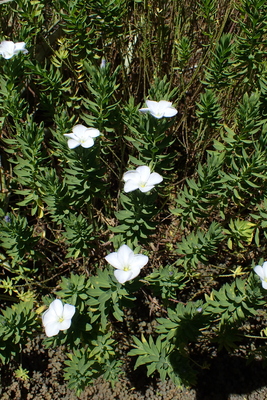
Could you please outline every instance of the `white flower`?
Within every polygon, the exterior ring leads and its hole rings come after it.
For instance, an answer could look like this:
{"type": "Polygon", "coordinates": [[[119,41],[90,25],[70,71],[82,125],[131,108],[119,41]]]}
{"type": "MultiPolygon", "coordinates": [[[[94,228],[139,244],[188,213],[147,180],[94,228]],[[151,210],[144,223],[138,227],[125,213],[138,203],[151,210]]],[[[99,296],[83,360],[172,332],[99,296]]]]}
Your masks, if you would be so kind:
{"type": "Polygon", "coordinates": [[[254,268],[255,273],[259,276],[261,280],[262,286],[265,289],[267,289],[267,262],[266,260],[263,264],[263,266],[258,265],[255,267],[254,268]]]}
{"type": "Polygon", "coordinates": [[[105,58],[102,58],[101,60],[100,69],[104,69],[106,66],[106,62],[105,58]]]}
{"type": "Polygon", "coordinates": [[[176,115],[178,111],[173,107],[172,108],[172,103],[164,100],[159,101],[159,102],[148,100],[146,100],[146,102],[147,108],[143,108],[139,109],[139,111],[145,113],[149,113],[156,118],[159,119],[163,117],[172,117],[176,115]]]}
{"type": "Polygon", "coordinates": [[[64,134],[64,136],[71,138],[68,140],[68,145],[70,149],[74,149],[80,145],[85,148],[93,147],[94,143],[94,142],[93,138],[99,136],[101,132],[97,129],[93,128],[88,128],[81,124],[80,124],[73,126],[73,132],[68,134],[64,134]]]}
{"type": "Polygon", "coordinates": [[[155,185],[159,183],[163,180],[162,176],[155,172],[151,173],[150,168],[147,166],[140,166],[135,170],[131,170],[126,172],[123,176],[123,180],[125,181],[124,190],[127,193],[135,190],[138,189],[142,192],[147,192],[154,188],[155,185]]]}
{"type": "Polygon", "coordinates": [[[115,269],[114,274],[119,283],[123,284],[127,281],[134,279],[135,277],[139,275],[141,269],[146,265],[148,261],[148,257],[144,255],[140,254],[136,254],[126,245],[122,245],[118,250],[118,252],[113,252],[105,257],[106,261],[112,265],[115,269]]]}
{"type": "Polygon", "coordinates": [[[12,58],[14,55],[21,51],[25,54],[29,52],[28,51],[25,47],[26,46],[25,42],[21,42],[15,43],[12,41],[2,41],[0,44],[0,54],[1,54],[3,58],[8,59],[12,58]]]}
{"type": "Polygon", "coordinates": [[[45,330],[46,336],[51,337],[57,335],[61,331],[65,330],[69,328],[71,324],[71,320],[75,312],[75,306],[68,304],[63,305],[63,303],[58,298],[51,303],[49,307],[42,316],[42,320],[45,330]]]}

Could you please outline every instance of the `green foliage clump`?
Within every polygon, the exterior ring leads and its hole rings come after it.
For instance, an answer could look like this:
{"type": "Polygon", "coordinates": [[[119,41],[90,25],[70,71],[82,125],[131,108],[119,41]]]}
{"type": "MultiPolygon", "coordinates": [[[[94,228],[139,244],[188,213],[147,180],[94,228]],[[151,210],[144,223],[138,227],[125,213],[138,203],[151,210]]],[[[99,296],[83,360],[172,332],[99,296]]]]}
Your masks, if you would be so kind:
{"type": "Polygon", "coordinates": [[[220,315],[220,324],[228,324],[230,325],[235,323],[239,320],[243,320],[248,317],[257,313],[255,306],[259,306],[263,303],[261,297],[257,297],[250,289],[246,287],[246,282],[241,279],[237,279],[231,284],[226,284],[218,291],[213,291],[210,297],[206,295],[207,307],[205,310],[208,313],[216,314],[216,313],[220,315]]]}
{"type": "Polygon", "coordinates": [[[171,299],[173,300],[176,299],[178,290],[182,290],[186,285],[184,281],[184,274],[178,271],[176,267],[167,265],[166,267],[161,267],[157,270],[153,272],[149,275],[144,278],[149,284],[150,288],[155,295],[161,297],[163,301],[167,301],[171,299]]]}
{"type": "Polygon", "coordinates": [[[198,176],[197,182],[194,178],[186,180],[187,185],[185,185],[182,191],[179,191],[176,201],[178,207],[171,210],[173,214],[181,218],[181,227],[190,224],[190,219],[195,225],[199,218],[205,218],[211,213],[213,209],[220,201],[219,193],[223,189],[218,174],[221,169],[224,157],[224,154],[212,153],[208,153],[206,165],[199,164],[197,172],[198,176]]]}
{"type": "MultiPolygon", "coordinates": [[[[129,195],[121,194],[120,199],[124,209],[114,213],[118,221],[123,222],[115,227],[110,228],[112,231],[119,234],[119,238],[121,242],[128,241],[136,246],[138,242],[145,243],[156,228],[156,221],[152,218],[156,217],[158,210],[156,206],[156,201],[157,193],[137,193],[135,192],[129,195]]],[[[118,236],[113,239],[118,241],[118,236]]]]}
{"type": "Polygon", "coordinates": [[[222,35],[219,41],[216,46],[212,59],[209,66],[206,71],[205,76],[205,82],[210,88],[214,88],[218,90],[231,85],[231,80],[235,74],[232,72],[233,68],[232,65],[234,61],[233,59],[234,49],[235,44],[231,33],[227,33],[222,35]]]}
{"type": "Polygon", "coordinates": [[[38,242],[39,238],[33,235],[33,228],[29,224],[27,218],[19,215],[18,216],[10,214],[5,217],[1,222],[1,245],[5,250],[8,256],[11,257],[11,262],[13,267],[18,268],[18,265],[27,263],[27,260],[33,259],[36,252],[34,245],[38,242]]]}
{"type": "Polygon", "coordinates": [[[69,247],[68,248],[68,252],[66,257],[71,257],[76,258],[79,256],[86,256],[95,243],[91,242],[96,240],[96,236],[94,233],[94,228],[92,224],[90,224],[88,220],[81,215],[81,214],[77,216],[72,214],[68,214],[70,215],[66,218],[65,218],[64,222],[66,230],[63,234],[69,247]]]}
{"type": "Polygon", "coordinates": [[[23,301],[5,308],[0,316],[0,336],[1,340],[0,349],[0,358],[2,363],[6,364],[11,361],[14,357],[19,358],[21,349],[29,339],[34,337],[34,333],[37,329],[39,324],[36,320],[36,316],[33,310],[33,301],[23,301]]]}
{"type": "Polygon", "coordinates": [[[98,275],[91,278],[91,285],[88,289],[88,299],[87,304],[90,308],[90,317],[93,323],[99,319],[103,330],[104,328],[105,330],[108,322],[108,318],[112,312],[112,314],[115,318],[117,320],[122,322],[124,314],[123,311],[123,306],[129,306],[136,299],[127,289],[127,287],[124,287],[113,279],[112,279],[108,270],[103,271],[98,271],[98,275]]]}
{"type": "Polygon", "coordinates": [[[221,226],[217,222],[212,222],[207,232],[204,232],[199,229],[195,233],[193,232],[185,237],[182,238],[182,242],[178,243],[177,248],[177,253],[182,257],[178,259],[176,265],[182,265],[188,272],[198,267],[198,263],[202,263],[207,264],[210,256],[215,254],[224,237],[221,226]]]}

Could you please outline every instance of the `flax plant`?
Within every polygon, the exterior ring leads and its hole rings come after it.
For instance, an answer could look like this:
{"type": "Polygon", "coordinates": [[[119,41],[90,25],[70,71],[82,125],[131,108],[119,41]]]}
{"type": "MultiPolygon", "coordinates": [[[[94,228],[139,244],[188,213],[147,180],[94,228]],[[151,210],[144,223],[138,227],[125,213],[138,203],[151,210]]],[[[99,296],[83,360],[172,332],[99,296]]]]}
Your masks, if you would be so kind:
{"type": "Polygon", "coordinates": [[[258,345],[260,339],[267,340],[264,325],[266,299],[267,151],[266,96],[267,92],[266,53],[266,3],[261,0],[219,1],[215,0],[183,1],[76,0],[34,1],[19,0],[1,3],[0,72],[0,123],[1,127],[0,200],[0,278],[0,359],[7,369],[15,366],[17,376],[27,377],[23,348],[28,340],[45,335],[42,345],[46,348],[64,346],[65,358],[60,374],[77,396],[100,376],[114,385],[125,374],[132,374],[128,356],[134,357],[134,368],[144,365],[151,379],[171,380],[178,386],[196,384],[199,372],[209,364],[209,359],[223,349],[233,355],[240,343],[251,349],[246,358],[265,357],[266,347],[258,345]],[[197,350],[207,348],[207,357],[201,362],[197,350]]]}

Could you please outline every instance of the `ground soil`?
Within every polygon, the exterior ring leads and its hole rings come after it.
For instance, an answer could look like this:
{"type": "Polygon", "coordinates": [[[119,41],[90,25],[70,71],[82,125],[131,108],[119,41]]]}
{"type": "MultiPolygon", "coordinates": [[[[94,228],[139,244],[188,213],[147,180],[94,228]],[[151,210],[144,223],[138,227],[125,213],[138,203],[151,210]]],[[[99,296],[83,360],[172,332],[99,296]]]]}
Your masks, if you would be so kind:
{"type": "Polygon", "coordinates": [[[0,400],[121,400],[263,400],[267,399],[267,369],[263,368],[262,362],[253,361],[250,365],[240,355],[230,356],[225,352],[210,359],[207,354],[206,366],[198,376],[198,380],[194,388],[176,388],[173,383],[168,380],[163,383],[156,378],[147,379],[145,369],[140,368],[129,377],[125,375],[113,388],[101,378],[97,380],[93,386],[88,387],[79,398],[67,386],[63,378],[63,364],[65,356],[62,348],[45,350],[39,337],[35,342],[29,342],[23,352],[22,358],[23,366],[29,370],[29,379],[25,381],[15,378],[14,371],[18,365],[3,366],[1,370],[1,381],[2,385],[0,391],[0,400]]]}

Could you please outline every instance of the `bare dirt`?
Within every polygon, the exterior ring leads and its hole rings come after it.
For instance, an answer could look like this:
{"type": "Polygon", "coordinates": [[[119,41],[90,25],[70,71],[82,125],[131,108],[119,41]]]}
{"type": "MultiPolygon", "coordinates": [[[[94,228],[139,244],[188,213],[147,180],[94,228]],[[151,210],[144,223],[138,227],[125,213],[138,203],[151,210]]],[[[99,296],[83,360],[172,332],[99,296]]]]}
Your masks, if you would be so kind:
{"type": "Polygon", "coordinates": [[[209,355],[205,361],[206,368],[199,373],[197,383],[194,388],[188,389],[175,387],[173,383],[168,380],[164,382],[159,381],[157,377],[147,378],[145,368],[140,368],[130,375],[126,373],[113,388],[101,378],[97,380],[93,386],[88,387],[79,398],[68,388],[63,376],[63,371],[65,355],[62,348],[45,350],[39,337],[35,342],[29,342],[22,355],[22,364],[29,372],[29,379],[24,381],[15,377],[14,372],[18,365],[3,366],[1,370],[1,377],[0,400],[7,400],[96,400],[263,400],[267,399],[267,370],[263,368],[262,361],[254,361],[248,365],[246,359],[239,356],[230,356],[226,352],[209,359],[209,355]]]}

